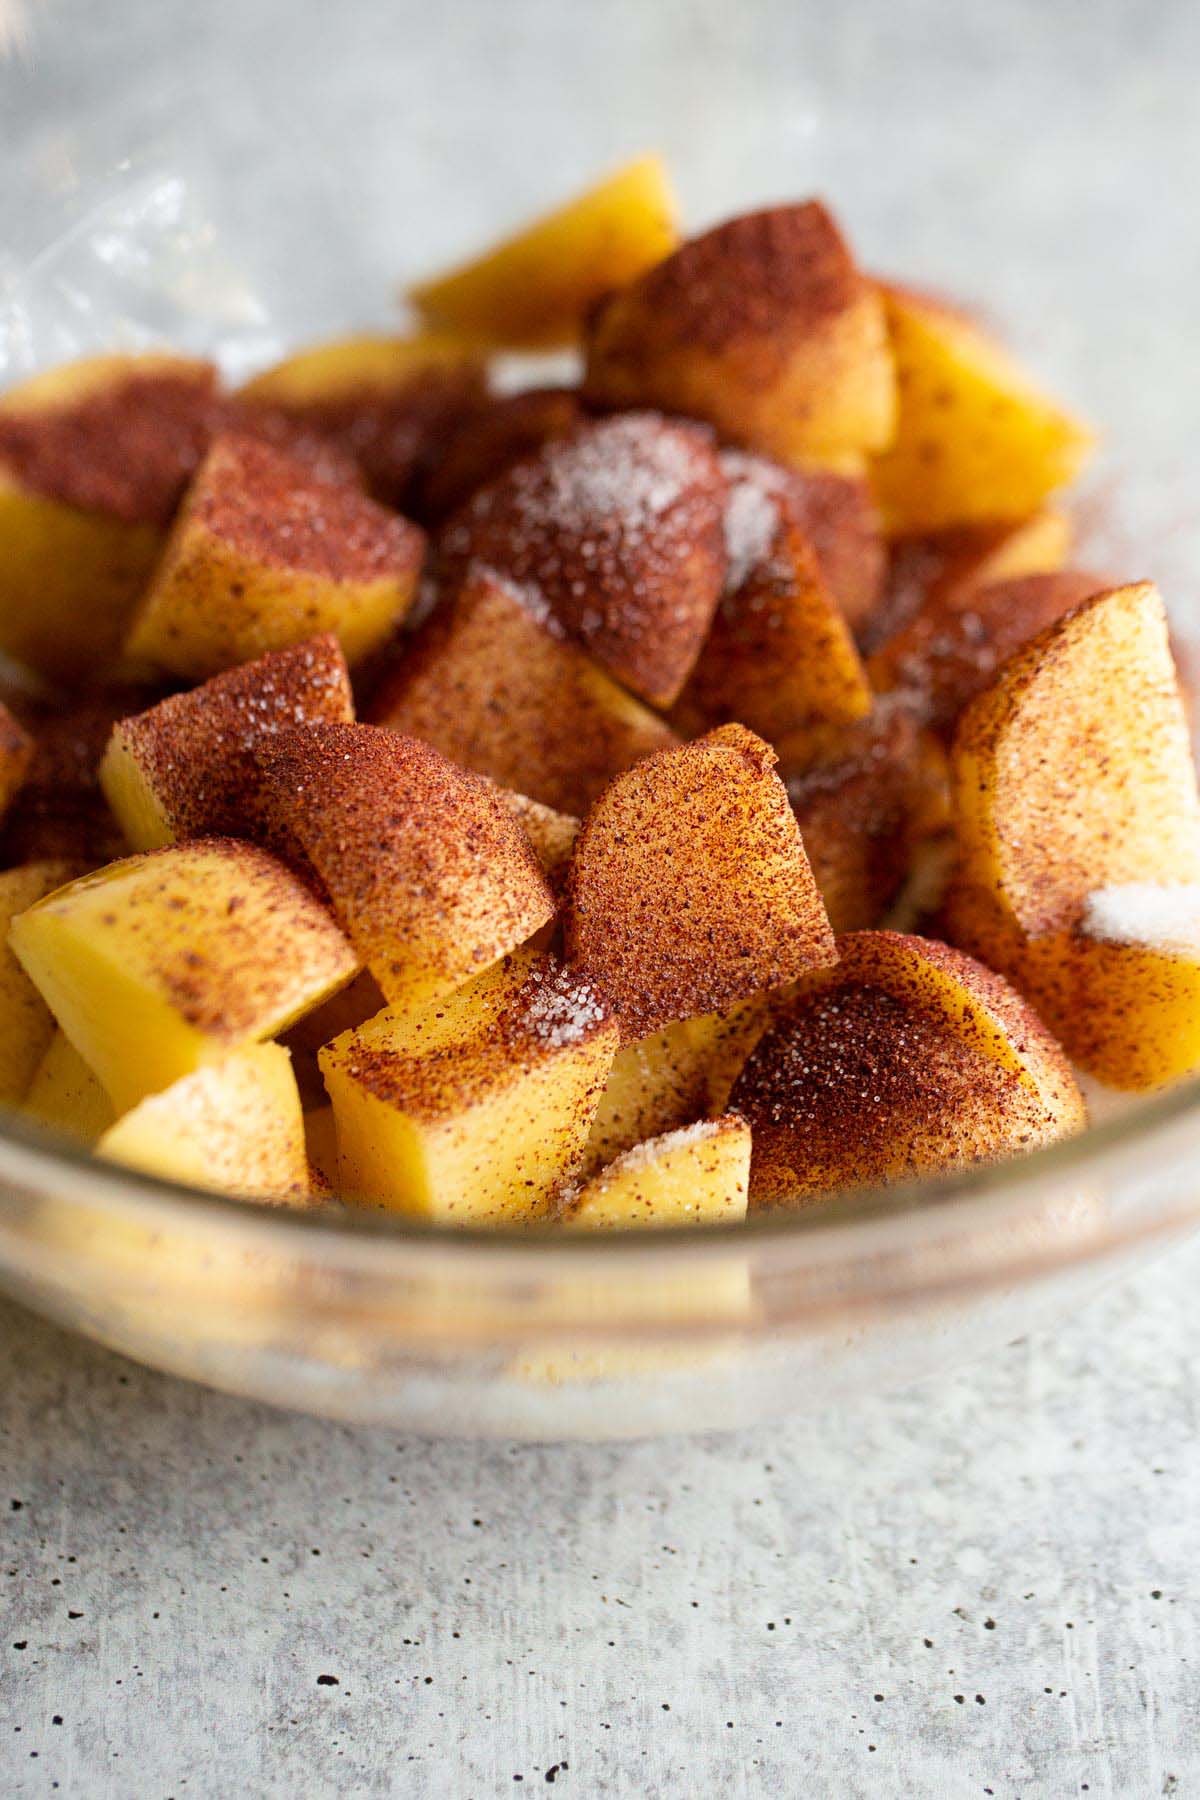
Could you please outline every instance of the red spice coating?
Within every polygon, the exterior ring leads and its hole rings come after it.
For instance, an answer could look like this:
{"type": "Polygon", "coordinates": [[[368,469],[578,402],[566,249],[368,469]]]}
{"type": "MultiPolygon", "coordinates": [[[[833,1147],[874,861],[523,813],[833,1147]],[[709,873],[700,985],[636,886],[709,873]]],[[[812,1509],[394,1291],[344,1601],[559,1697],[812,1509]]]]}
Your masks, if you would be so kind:
{"type": "Polygon", "coordinates": [[[583,410],[575,388],[547,387],[496,398],[465,420],[449,437],[434,460],[422,490],[421,512],[435,519],[445,519],[483,486],[523,457],[537,451],[546,441],[566,436],[584,419],[583,410]]]}
{"type": "Polygon", "coordinates": [[[943,1023],[875,986],[849,982],[822,988],[793,1003],[753,1051],[733,1088],[729,1106],[748,1120],[752,1130],[751,1207],[802,1207],[847,1188],[879,1185],[988,1161],[1031,1148],[1051,1135],[1045,1106],[1019,1078],[953,1034],[943,1023]]]}
{"type": "Polygon", "coordinates": [[[878,603],[887,565],[886,549],[878,512],[866,480],[825,471],[788,468],[758,453],[729,448],[720,453],[721,466],[733,490],[745,485],[790,511],[811,545],[829,590],[848,622],[857,630],[878,603]]]}
{"type": "Polygon", "coordinates": [[[187,524],[201,526],[235,548],[243,559],[263,566],[298,570],[339,581],[367,582],[411,569],[420,556],[424,538],[415,526],[373,502],[354,488],[315,478],[305,466],[286,453],[249,437],[228,435],[216,440],[198,475],[188,503],[187,524]]]}
{"type": "Polygon", "coordinates": [[[855,303],[866,285],[825,206],[815,201],[742,214],[687,242],[640,278],[635,286],[642,306],[654,314],[659,344],[693,346],[714,355],[748,338],[774,340],[784,319],[791,329],[814,330],[855,303]],[[730,269],[738,269],[742,279],[730,280],[730,269]]]}
{"type": "Polygon", "coordinates": [[[266,430],[302,429],[356,464],[375,499],[404,512],[419,506],[424,475],[436,464],[440,451],[485,402],[486,378],[481,367],[466,363],[415,370],[399,387],[363,382],[327,398],[289,404],[242,395],[238,403],[247,418],[269,421],[266,430]]]}
{"type": "Polygon", "coordinates": [[[651,756],[610,783],[584,824],[568,874],[565,909],[565,946],[568,959],[590,977],[618,1016],[624,1043],[646,1036],[676,1019],[710,1013],[835,960],[833,938],[770,747],[735,724],[682,747],[651,756]]]}
{"type": "Polygon", "coordinates": [[[0,462],[28,489],[76,507],[131,523],[167,524],[207,446],[219,415],[215,368],[199,363],[193,369],[158,369],[138,374],[134,365],[107,387],[74,403],[0,412],[0,462]]]}
{"type": "Polygon", "coordinates": [[[454,761],[556,809],[575,814],[584,812],[612,777],[644,755],[678,742],[670,727],[618,686],[563,634],[538,593],[518,587],[480,565],[472,565],[461,586],[403,646],[399,659],[372,699],[371,717],[378,723],[429,741],[454,761]]]}
{"type": "Polygon", "coordinates": [[[1012,578],[980,587],[955,588],[941,595],[932,594],[921,609],[870,661],[869,674],[878,691],[900,690],[910,697],[914,709],[934,728],[948,736],[966,704],[991,683],[1000,667],[1035,635],[1108,585],[1104,578],[1074,569],[1012,578]]]}
{"type": "Polygon", "coordinates": [[[124,715],[145,705],[157,695],[144,689],[122,687],[80,701],[65,709],[38,702],[18,702],[22,724],[33,737],[33,749],[24,782],[5,821],[0,846],[0,865],[48,857],[64,857],[94,867],[124,855],[128,847],[99,791],[98,767],[114,723],[124,715]]]}
{"type": "Polygon", "coordinates": [[[178,839],[207,834],[253,835],[259,784],[253,746],[280,729],[326,722],[351,722],[354,718],[354,703],[345,661],[335,635],[327,633],[299,645],[273,652],[217,676],[194,689],[168,698],[114,726],[113,738],[131,755],[178,839]]]}
{"type": "Polygon", "coordinates": [[[527,836],[497,791],[487,782],[456,767],[427,743],[368,725],[324,724],[281,731],[255,745],[264,810],[273,828],[290,837],[326,890],[337,916],[390,1000],[397,1003],[450,991],[526,940],[554,917],[556,904],[527,836]]]}
{"type": "Polygon", "coordinates": [[[726,484],[707,431],[650,413],[631,413],[583,425],[519,462],[479,492],[447,527],[439,545],[442,573],[452,589],[474,558],[517,581],[535,583],[561,623],[615,676],[652,705],[671,705],[696,660],[719,597],[725,570],[723,515],[726,484]]]}

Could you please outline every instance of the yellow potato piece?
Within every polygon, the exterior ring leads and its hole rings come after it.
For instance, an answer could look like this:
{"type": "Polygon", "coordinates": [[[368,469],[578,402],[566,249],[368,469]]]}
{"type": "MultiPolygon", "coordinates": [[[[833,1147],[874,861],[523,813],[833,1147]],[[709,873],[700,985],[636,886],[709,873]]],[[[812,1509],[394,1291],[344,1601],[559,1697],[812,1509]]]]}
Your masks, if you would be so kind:
{"type": "Polygon", "coordinates": [[[9,931],[13,918],[78,874],[78,867],[66,862],[47,860],[28,863],[0,872],[0,1104],[16,1105],[24,1099],[30,1083],[54,1035],[54,1017],[9,946],[9,931]]]}
{"type": "Polygon", "coordinates": [[[40,1124],[90,1145],[115,1122],[116,1114],[111,1101],[89,1066],[61,1030],[57,1030],[33,1078],[24,1102],[23,1111],[40,1124]]]}
{"type": "Polygon", "coordinates": [[[360,965],[346,938],[306,884],[265,851],[233,839],[203,839],[120,861],[70,884],[20,914],[12,926],[12,948],[74,1045],[89,1063],[120,1110],[243,1044],[273,1036],[352,977],[360,965]]]}
{"type": "Polygon", "coordinates": [[[569,345],[579,338],[588,311],[603,295],[626,284],[669,253],[678,241],[677,207],[667,174],[659,158],[650,154],[628,164],[607,179],[517,233],[477,259],[411,288],[409,296],[420,317],[433,329],[448,331],[485,345],[514,349],[546,349],[569,345]]]}
{"type": "Polygon", "coordinates": [[[423,553],[423,533],[352,488],[316,478],[301,463],[267,446],[240,437],[218,438],[197,473],[153,577],[130,625],[125,655],[190,681],[204,680],[268,652],[282,650],[326,631],[335,633],[349,664],[379,648],[403,617],[415,594],[423,553]]]}
{"type": "Polygon", "coordinates": [[[1041,393],[1006,350],[961,313],[911,291],[889,286],[882,289],[900,399],[895,440],[873,463],[873,480],[887,529],[894,535],[935,531],[971,523],[1019,518],[1037,511],[1048,494],[1075,478],[1086,461],[1095,441],[1088,428],[1041,393]]]}
{"type": "MultiPolygon", "coordinates": [[[[166,532],[162,520],[127,519],[77,505],[34,487],[0,457],[0,650],[52,680],[71,683],[93,675],[116,656],[132,612],[161,551],[166,532]]],[[[211,385],[211,365],[170,353],[150,352],[141,354],[105,354],[69,362],[40,373],[0,396],[0,420],[71,414],[76,407],[99,403],[131,380],[152,382],[157,377],[194,384],[198,399],[211,385]]],[[[137,461],[139,448],[117,442],[118,462],[137,461]]]]}
{"type": "Polygon", "coordinates": [[[319,1057],[335,1115],[339,1158],[339,1193],[346,1199],[460,1226],[519,1222],[551,1213],[562,1187],[579,1166],[599,1095],[616,1049],[617,1033],[589,989],[548,958],[525,951],[506,958],[474,982],[438,1002],[404,1013],[390,1009],[326,1047],[319,1057]]]}
{"type": "Polygon", "coordinates": [[[1133,910],[1128,934],[1090,917],[1102,897],[1129,889],[1165,900],[1200,883],[1200,805],[1184,707],[1176,679],[1162,603],[1150,583],[1100,593],[1043,633],[1006,665],[998,680],[968,707],[959,724],[951,761],[960,858],[944,910],[951,936],[1007,975],[1026,993],[1079,1065],[1114,1086],[1140,1089],[1174,1079],[1200,1066],[1200,1041],[1193,1023],[1196,951],[1138,930],[1145,907],[1133,910]]]}
{"type": "Polygon", "coordinates": [[[180,1183],[297,1205],[308,1202],[309,1176],[302,1110],[287,1051],[275,1043],[242,1047],[180,1079],[167,1089],[147,1097],[102,1134],[96,1146],[98,1155],[180,1183]]]}
{"type": "Polygon", "coordinates": [[[1093,889],[1134,881],[1200,881],[1200,806],[1187,726],[1160,597],[1151,583],[1139,583],[1099,594],[1038,636],[1006,664],[997,681],[966,708],[955,735],[951,773],[960,852],[959,883],[989,895],[1012,926],[1032,935],[1075,923],[1085,898],[1093,889]]]}
{"type": "Polygon", "coordinates": [[[698,1224],[733,1223],[746,1217],[751,1144],[749,1126],[735,1114],[681,1128],[634,1146],[621,1154],[573,1195],[560,1218],[564,1228],[574,1231],[605,1231],[698,1224]]]}
{"type": "Polygon", "coordinates": [[[306,346],[251,379],[238,391],[241,397],[289,408],[316,406],[361,394],[365,390],[378,394],[406,388],[414,378],[431,371],[480,368],[480,357],[458,338],[431,332],[412,335],[357,334],[306,346]]]}
{"type": "Polygon", "coordinates": [[[622,1047],[615,1057],[589,1136],[584,1167],[592,1172],[639,1142],[723,1111],[736,1076],[767,1021],[766,996],[754,996],[725,1011],[677,1021],[655,1033],[622,1047]]]}

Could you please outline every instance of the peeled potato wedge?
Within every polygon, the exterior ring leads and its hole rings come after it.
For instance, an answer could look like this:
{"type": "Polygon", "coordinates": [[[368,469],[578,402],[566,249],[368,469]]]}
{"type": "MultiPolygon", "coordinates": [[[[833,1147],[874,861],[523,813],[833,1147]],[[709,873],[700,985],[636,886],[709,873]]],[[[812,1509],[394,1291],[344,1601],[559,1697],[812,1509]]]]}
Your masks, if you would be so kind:
{"type": "Polygon", "coordinates": [[[167,352],[88,357],[50,369],[0,395],[0,649],[50,680],[73,683],[92,676],[116,657],[129,617],[161,548],[166,527],[213,428],[216,408],[215,371],[212,364],[167,352]]]}
{"type": "Polygon", "coordinates": [[[543,349],[563,347],[577,341],[592,307],[605,294],[627,284],[670,252],[678,241],[677,206],[664,166],[656,156],[641,157],[469,263],[411,287],[408,297],[427,326],[491,347],[505,349],[543,349]]]}
{"type": "Polygon", "coordinates": [[[134,616],[125,647],[126,656],[189,681],[203,680],[251,659],[331,630],[351,664],[380,647],[407,611],[415,594],[425,542],[417,526],[375,504],[351,485],[318,478],[297,458],[249,437],[228,434],[215,440],[196,476],[153,579],[134,616]]]}
{"type": "Polygon", "coordinates": [[[874,287],[859,271],[836,224],[822,203],[812,201],[739,216],[688,242],[601,307],[590,325],[584,386],[585,399],[604,408],[651,407],[710,422],[725,440],[792,464],[841,470],[865,450],[880,450],[890,442],[895,422],[895,387],[882,303],[874,287]]]}
{"type": "Polygon", "coordinates": [[[339,448],[360,471],[375,499],[404,511],[417,499],[425,476],[447,439],[484,404],[487,368],[479,353],[455,338],[433,332],[407,336],[360,334],[305,346],[246,383],[234,398],[234,422],[261,426],[283,423],[339,448]]]}
{"type": "Polygon", "coordinates": [[[1198,1067],[1196,1036],[1188,1025],[1194,980],[1190,951],[1142,929],[1148,904],[1134,908],[1123,932],[1120,907],[1105,909],[1102,897],[1133,889],[1170,900],[1200,881],[1200,807],[1184,709],[1173,665],[1162,603],[1152,584],[1143,583],[1098,594],[1041,634],[1006,665],[997,681],[969,705],[958,726],[951,760],[960,857],[944,910],[945,928],[954,939],[1004,972],[1025,992],[1080,1066],[1116,1087],[1156,1086],[1198,1067]]]}
{"type": "Polygon", "coordinates": [[[104,1131],[96,1143],[96,1154],[164,1179],[281,1204],[300,1206],[309,1204],[310,1188],[303,1115],[287,1051],[275,1043],[244,1046],[178,1080],[165,1090],[148,1096],[104,1131]]]}
{"type": "Polygon", "coordinates": [[[444,530],[438,545],[438,567],[447,590],[453,591],[472,562],[482,562],[515,582],[536,586],[557,623],[623,685],[652,705],[668,706],[676,699],[701,649],[720,595],[725,572],[723,524],[726,482],[707,432],[648,412],[631,412],[616,418],[587,422],[517,463],[475,494],[444,530]]]}
{"type": "Polygon", "coordinates": [[[354,721],[354,701],[344,657],[334,635],[324,634],[232,669],[115,724],[99,769],[100,785],[129,842],[136,851],[154,849],[181,838],[228,833],[247,835],[254,815],[257,773],[251,745],[278,729],[303,724],[354,721]]]}
{"type": "Polygon", "coordinates": [[[739,1222],[746,1214],[751,1150],[750,1128],[736,1114],[683,1127],[639,1144],[622,1153],[569,1197],[559,1219],[563,1228],[574,1233],[739,1222]]]}
{"type": "Polygon", "coordinates": [[[773,492],[753,476],[732,481],[724,519],[728,562],[725,587],[695,667],[672,713],[672,721],[683,736],[694,736],[715,725],[736,720],[769,741],[810,728],[853,724],[871,711],[871,689],[848,624],[828,588],[819,559],[802,524],[799,509],[784,492],[773,492]]]}
{"type": "Polygon", "coordinates": [[[351,941],[391,1004],[415,1005],[449,993],[522,944],[554,918],[557,904],[526,833],[496,788],[450,762],[427,743],[373,726],[325,724],[280,731],[256,746],[263,816],[282,842],[291,841],[298,861],[313,870],[351,941]]]}
{"type": "Polygon", "coordinates": [[[768,745],[741,726],[730,724],[694,742],[647,759],[610,783],[584,822],[567,879],[564,914],[566,956],[595,984],[620,1020],[623,1043],[639,1039],[678,1019],[716,1011],[834,959],[833,938],[783,785],[774,772],[775,756],[768,745]]]}
{"type": "Polygon", "coordinates": [[[1087,1114],[1066,1057],[1031,1009],[1008,984],[980,963],[932,940],[886,932],[854,934],[838,941],[839,964],[797,983],[736,1081],[729,1105],[750,1122],[753,1138],[750,1205],[803,1207],[841,1190],[877,1186],[998,1159],[1081,1130],[1087,1114]]]}
{"type": "Polygon", "coordinates": [[[616,1049],[617,1031],[591,987],[553,959],[525,951],[504,960],[450,997],[408,1012],[391,1008],[325,1047],[320,1059],[336,1121],[340,1193],[343,1199],[458,1225],[517,1223],[552,1213],[562,1188],[578,1170],[598,1098],[616,1049]]]}
{"type": "Polygon", "coordinates": [[[881,286],[899,398],[894,440],[873,462],[873,481],[886,526],[893,535],[940,531],[969,524],[1021,518],[1036,512],[1048,496],[1078,475],[1094,446],[1090,430],[1044,395],[999,343],[958,310],[909,289],[881,286]]]}
{"type": "Polygon", "coordinates": [[[50,893],[14,918],[9,939],[16,956],[72,1043],[97,1074],[120,1111],[240,1045],[273,1036],[354,976],[359,960],[331,916],[301,879],[265,851],[234,839],[201,839],[123,860],[50,893]]]}
{"type": "Polygon", "coordinates": [[[646,755],[679,742],[667,723],[613,681],[583,650],[556,630],[540,592],[514,584],[481,565],[472,565],[461,586],[410,639],[372,700],[369,716],[378,724],[428,741],[450,759],[558,811],[575,816],[584,813],[611,778],[646,755]]]}

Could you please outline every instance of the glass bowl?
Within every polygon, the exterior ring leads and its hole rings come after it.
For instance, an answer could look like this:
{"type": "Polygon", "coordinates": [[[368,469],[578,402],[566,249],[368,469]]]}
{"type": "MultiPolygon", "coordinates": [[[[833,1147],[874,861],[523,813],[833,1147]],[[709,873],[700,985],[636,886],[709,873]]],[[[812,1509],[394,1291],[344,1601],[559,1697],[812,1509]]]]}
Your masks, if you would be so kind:
{"type": "MultiPolygon", "coordinates": [[[[1108,9],[1101,23],[1026,0],[982,10],[925,0],[901,9],[850,2],[832,13],[772,4],[600,4],[583,11],[542,0],[443,9],[351,3],[299,10],[288,0],[139,4],[0,0],[0,380],[98,346],[172,340],[244,373],[299,339],[394,319],[396,282],[456,255],[641,148],[665,151],[693,225],[745,205],[819,192],[830,198],[870,266],[977,299],[1056,388],[1105,428],[1109,445],[1079,509],[1089,567],[1161,582],[1187,670],[1199,634],[1193,600],[1200,571],[1200,463],[1190,371],[1200,239],[1179,172],[1197,165],[1196,14],[1186,7],[1108,9]]],[[[436,1231],[381,1215],[295,1214],[183,1189],[103,1165],[15,1119],[0,1130],[0,1283],[24,1302],[151,1365],[288,1406],[434,1433],[564,1439],[728,1427],[905,1382],[997,1348],[1193,1227],[1199,1209],[1200,1097],[1192,1085],[1114,1112],[1082,1139],[1004,1166],[740,1227],[577,1241],[436,1231]]]]}

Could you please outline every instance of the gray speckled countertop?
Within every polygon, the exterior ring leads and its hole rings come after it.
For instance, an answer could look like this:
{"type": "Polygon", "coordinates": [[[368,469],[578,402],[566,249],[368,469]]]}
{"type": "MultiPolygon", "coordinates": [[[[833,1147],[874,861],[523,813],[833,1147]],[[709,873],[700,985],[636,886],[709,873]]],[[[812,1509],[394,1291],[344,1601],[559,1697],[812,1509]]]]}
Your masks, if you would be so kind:
{"type": "Polygon", "coordinates": [[[150,1374],[7,1307],[0,1309],[0,1505],[5,1509],[0,1699],[0,1783],[7,1794],[107,1797],[357,1795],[488,1797],[549,1784],[576,1796],[784,1795],[998,1797],[1200,1794],[1200,1448],[1197,1419],[1199,1243],[1116,1289],[1053,1333],[1015,1345],[984,1367],[851,1409],[739,1436],[596,1448],[433,1444],[281,1414],[150,1374]]]}

